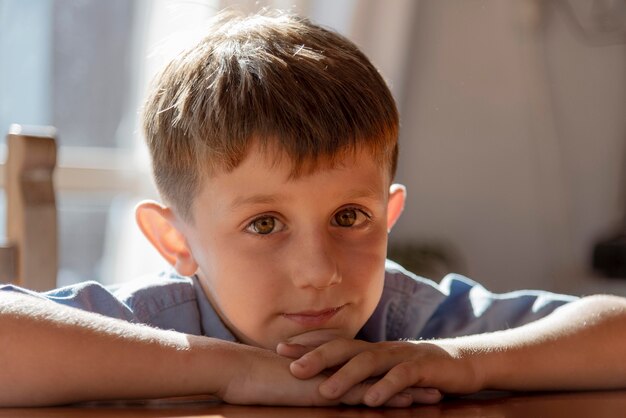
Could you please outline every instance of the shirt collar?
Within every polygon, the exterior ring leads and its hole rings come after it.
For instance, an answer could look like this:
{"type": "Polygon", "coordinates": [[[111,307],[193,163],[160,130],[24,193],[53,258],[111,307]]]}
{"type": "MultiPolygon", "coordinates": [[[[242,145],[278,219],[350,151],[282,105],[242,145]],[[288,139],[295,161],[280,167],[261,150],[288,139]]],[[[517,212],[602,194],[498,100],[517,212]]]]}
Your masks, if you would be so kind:
{"type": "Polygon", "coordinates": [[[199,309],[202,334],[209,337],[217,338],[222,340],[236,342],[236,338],[223,322],[209,301],[202,288],[197,277],[195,275],[192,277],[198,305],[199,309]]]}

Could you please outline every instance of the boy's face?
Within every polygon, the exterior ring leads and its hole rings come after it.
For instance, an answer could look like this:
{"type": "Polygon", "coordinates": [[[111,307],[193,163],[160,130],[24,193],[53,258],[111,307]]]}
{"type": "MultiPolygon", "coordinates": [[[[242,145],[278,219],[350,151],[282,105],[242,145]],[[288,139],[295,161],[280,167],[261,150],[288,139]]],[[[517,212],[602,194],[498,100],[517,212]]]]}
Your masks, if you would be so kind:
{"type": "Polygon", "coordinates": [[[399,209],[388,219],[388,205],[390,181],[387,167],[377,162],[366,151],[347,157],[333,168],[322,167],[310,174],[294,179],[289,178],[292,167],[288,157],[277,159],[253,146],[244,161],[232,171],[215,175],[205,182],[193,205],[193,224],[177,220],[173,222],[184,238],[190,253],[189,262],[195,268],[206,295],[222,319],[239,340],[247,344],[274,349],[278,343],[286,341],[304,344],[315,344],[337,337],[353,338],[373,312],[380,298],[383,286],[388,228],[395,222],[404,201],[404,190],[394,193],[393,199],[401,199],[399,209]]]}

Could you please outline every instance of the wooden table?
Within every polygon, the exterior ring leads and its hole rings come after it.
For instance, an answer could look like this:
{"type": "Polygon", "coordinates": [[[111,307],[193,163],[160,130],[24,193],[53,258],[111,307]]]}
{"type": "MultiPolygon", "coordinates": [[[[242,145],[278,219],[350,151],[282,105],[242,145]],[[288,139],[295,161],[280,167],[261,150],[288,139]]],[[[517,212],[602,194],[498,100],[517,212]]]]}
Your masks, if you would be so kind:
{"type": "Polygon", "coordinates": [[[436,405],[426,406],[422,405],[403,409],[372,409],[361,407],[305,408],[238,406],[218,403],[211,401],[148,401],[119,403],[93,404],[69,407],[9,409],[0,409],[0,417],[68,418],[81,417],[170,417],[279,418],[403,418],[408,417],[431,418],[483,417],[498,418],[514,417],[518,418],[551,417],[562,417],[571,418],[584,417],[601,418],[626,417],[626,390],[620,391],[527,394],[485,393],[466,398],[448,399],[436,405]]]}

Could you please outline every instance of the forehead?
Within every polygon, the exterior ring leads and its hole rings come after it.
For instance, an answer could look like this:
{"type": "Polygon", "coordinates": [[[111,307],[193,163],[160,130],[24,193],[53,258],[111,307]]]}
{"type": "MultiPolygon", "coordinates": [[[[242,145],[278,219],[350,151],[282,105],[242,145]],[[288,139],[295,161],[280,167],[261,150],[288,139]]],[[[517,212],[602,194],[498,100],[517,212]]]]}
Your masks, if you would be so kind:
{"type": "Polygon", "coordinates": [[[294,163],[284,151],[253,144],[240,164],[230,171],[223,170],[205,177],[194,205],[194,212],[208,210],[207,206],[226,205],[232,208],[251,202],[261,203],[302,196],[340,196],[344,198],[366,196],[374,198],[386,199],[388,189],[391,181],[389,170],[367,149],[354,152],[347,152],[330,159],[322,159],[312,162],[305,162],[299,170],[294,170],[294,163]]]}

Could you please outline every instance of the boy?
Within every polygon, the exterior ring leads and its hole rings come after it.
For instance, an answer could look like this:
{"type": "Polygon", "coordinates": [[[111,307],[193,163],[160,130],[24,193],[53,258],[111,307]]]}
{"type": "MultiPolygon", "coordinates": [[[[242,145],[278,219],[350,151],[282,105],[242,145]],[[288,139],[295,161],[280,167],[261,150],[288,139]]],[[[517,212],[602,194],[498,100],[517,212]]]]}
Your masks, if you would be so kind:
{"type": "Polygon", "coordinates": [[[613,296],[598,296],[580,299],[537,291],[495,295],[466,279],[451,274],[439,285],[414,276],[392,263],[385,263],[387,234],[402,212],[406,189],[392,183],[397,157],[398,114],[388,88],[368,59],[347,39],[297,17],[279,14],[217,20],[205,39],[172,61],[160,75],[145,105],[144,125],[156,181],[165,205],[147,201],[137,207],[137,222],[148,239],[176,271],[110,289],[91,282],[40,294],[6,285],[1,293],[0,405],[49,405],[89,400],[213,394],[227,402],[245,404],[319,405],[348,404],[407,406],[416,402],[437,402],[443,393],[469,393],[486,388],[520,390],[626,388],[626,338],[626,301],[613,296]]]}

